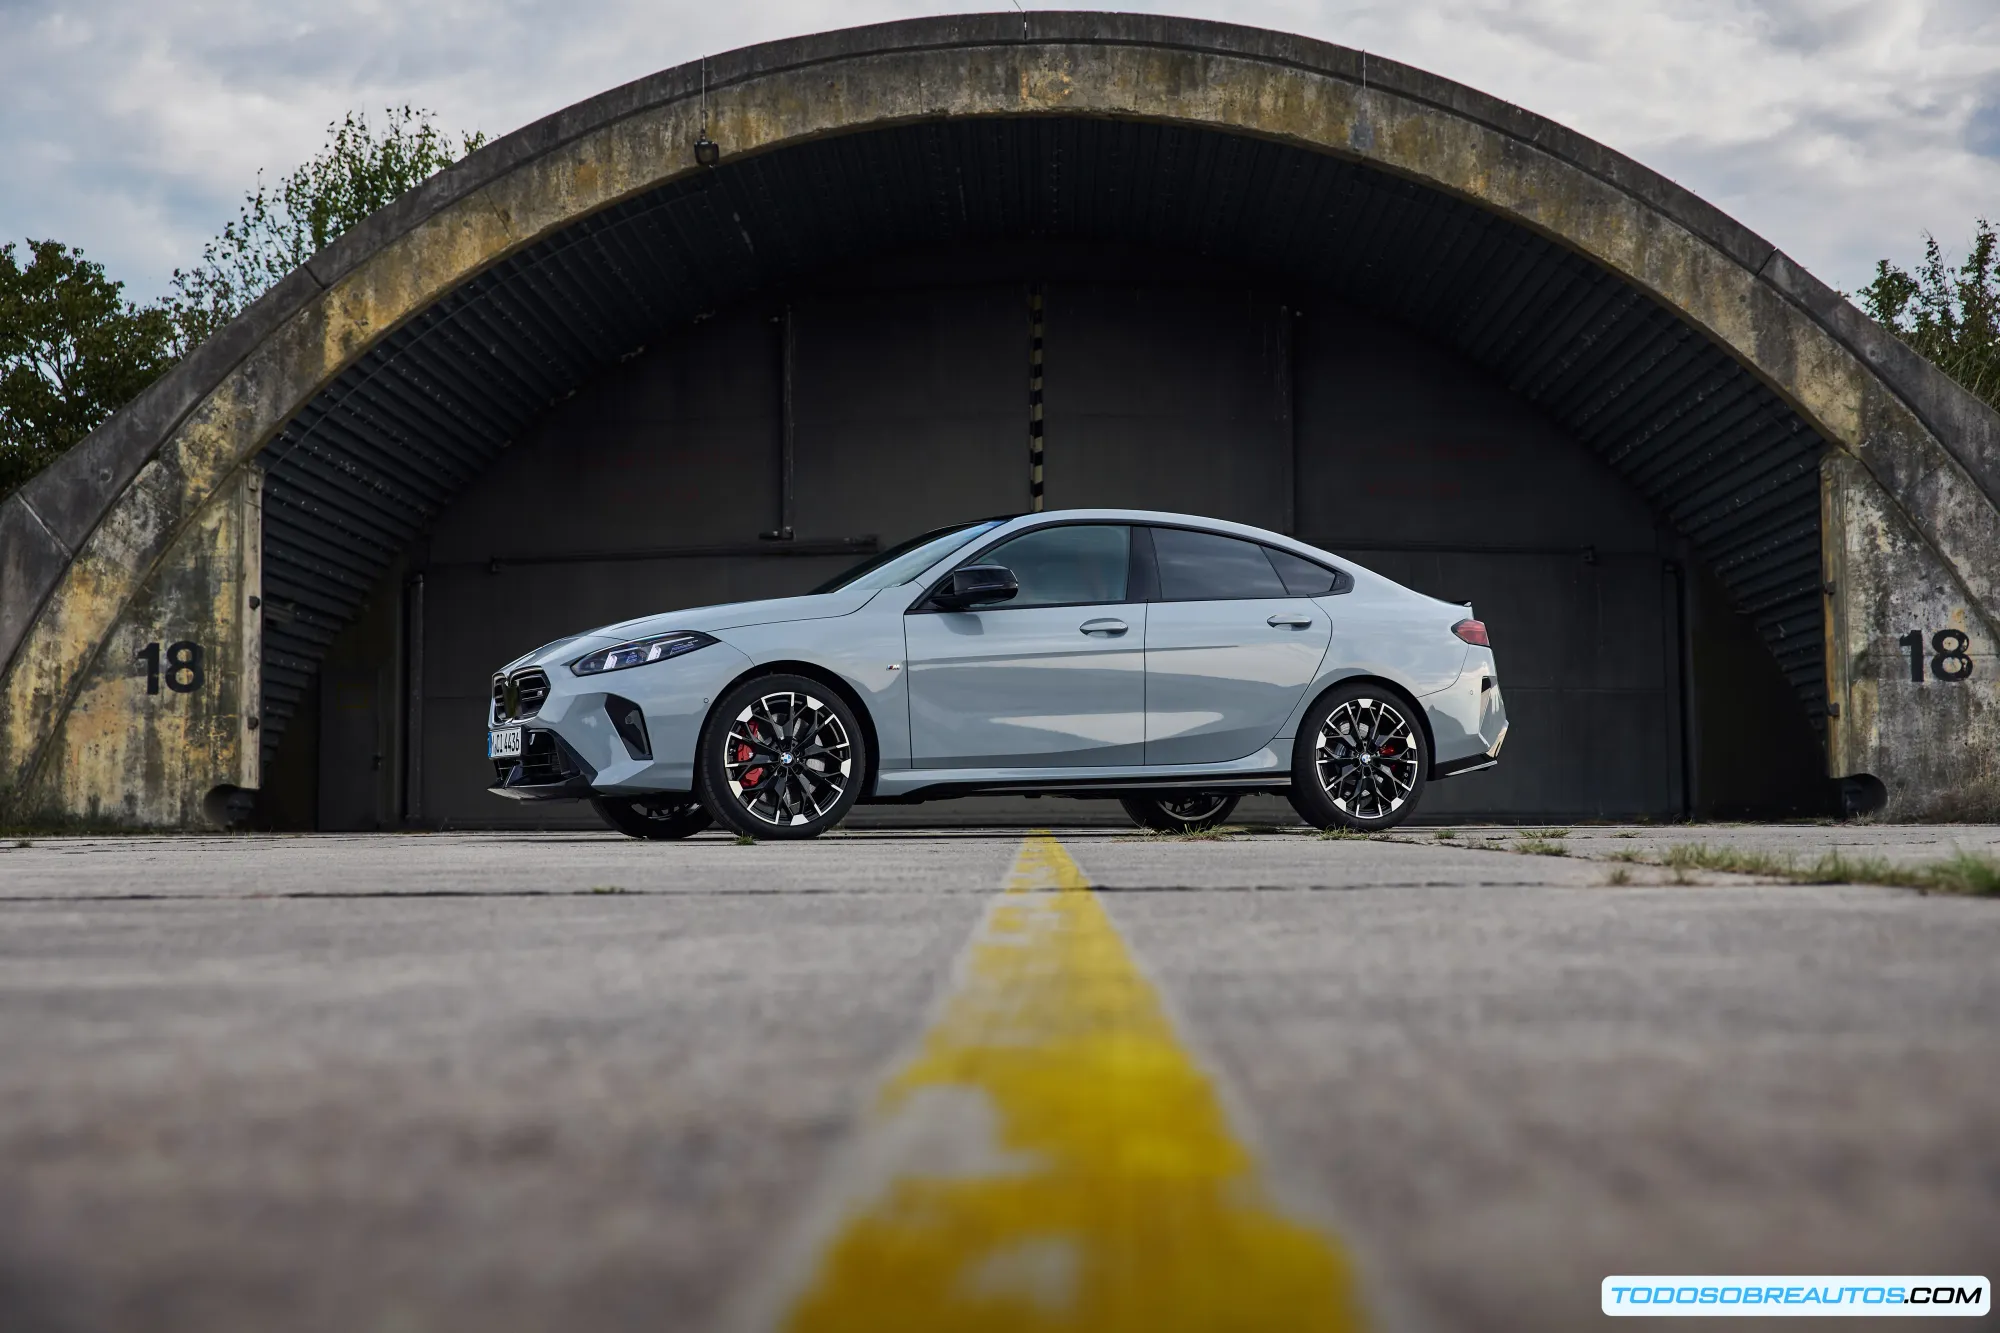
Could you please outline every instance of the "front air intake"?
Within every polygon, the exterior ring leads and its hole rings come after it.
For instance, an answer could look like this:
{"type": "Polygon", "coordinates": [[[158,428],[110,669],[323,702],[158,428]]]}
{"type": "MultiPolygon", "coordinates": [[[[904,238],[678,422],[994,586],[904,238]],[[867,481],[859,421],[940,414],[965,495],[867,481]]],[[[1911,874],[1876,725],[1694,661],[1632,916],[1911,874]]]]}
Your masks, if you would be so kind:
{"type": "Polygon", "coordinates": [[[636,703],[618,696],[606,696],[605,711],[614,729],[624,743],[631,758],[638,760],[648,760],[652,758],[649,738],[642,709],[636,703]]]}

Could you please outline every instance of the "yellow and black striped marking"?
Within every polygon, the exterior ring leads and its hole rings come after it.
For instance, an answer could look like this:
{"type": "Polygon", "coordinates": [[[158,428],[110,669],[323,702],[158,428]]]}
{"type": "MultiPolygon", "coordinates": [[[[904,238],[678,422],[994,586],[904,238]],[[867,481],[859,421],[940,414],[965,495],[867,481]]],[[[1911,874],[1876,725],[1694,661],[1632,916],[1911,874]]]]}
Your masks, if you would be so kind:
{"type": "Polygon", "coordinates": [[[1031,503],[1032,512],[1042,512],[1044,508],[1044,414],[1043,391],[1044,329],[1044,292],[1039,285],[1030,290],[1029,446],[1031,503]]]}

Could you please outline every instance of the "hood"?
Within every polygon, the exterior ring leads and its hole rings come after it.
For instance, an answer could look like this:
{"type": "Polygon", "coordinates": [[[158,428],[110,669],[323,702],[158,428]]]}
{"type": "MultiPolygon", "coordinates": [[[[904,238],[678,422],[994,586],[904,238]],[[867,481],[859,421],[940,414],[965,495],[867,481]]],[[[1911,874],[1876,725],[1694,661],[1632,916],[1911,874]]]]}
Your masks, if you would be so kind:
{"type": "Polygon", "coordinates": [[[680,630],[694,630],[711,633],[764,624],[833,618],[853,613],[872,600],[877,591],[870,589],[722,604],[684,609],[620,622],[561,639],[529,653],[502,669],[510,671],[529,665],[548,666],[582,656],[594,649],[680,630]]]}
{"type": "Polygon", "coordinates": [[[847,615],[867,604],[877,594],[875,589],[798,596],[697,607],[633,619],[600,628],[592,633],[615,637],[620,641],[680,630],[696,630],[710,633],[762,624],[832,618],[847,615]]]}
{"type": "Polygon", "coordinates": [[[594,648],[611,646],[621,640],[607,636],[597,630],[565,637],[544,645],[507,663],[499,671],[504,674],[529,666],[540,666],[545,668],[583,656],[594,648]]]}

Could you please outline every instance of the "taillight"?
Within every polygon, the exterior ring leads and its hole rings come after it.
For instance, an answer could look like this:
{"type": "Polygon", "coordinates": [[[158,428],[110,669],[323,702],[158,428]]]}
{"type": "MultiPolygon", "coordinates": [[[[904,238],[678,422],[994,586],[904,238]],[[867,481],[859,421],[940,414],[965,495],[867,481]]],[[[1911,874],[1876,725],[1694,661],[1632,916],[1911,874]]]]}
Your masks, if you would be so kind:
{"type": "Polygon", "coordinates": [[[1463,641],[1470,645],[1489,647],[1490,643],[1486,627],[1482,621],[1471,619],[1458,621],[1452,628],[1452,632],[1463,641]]]}

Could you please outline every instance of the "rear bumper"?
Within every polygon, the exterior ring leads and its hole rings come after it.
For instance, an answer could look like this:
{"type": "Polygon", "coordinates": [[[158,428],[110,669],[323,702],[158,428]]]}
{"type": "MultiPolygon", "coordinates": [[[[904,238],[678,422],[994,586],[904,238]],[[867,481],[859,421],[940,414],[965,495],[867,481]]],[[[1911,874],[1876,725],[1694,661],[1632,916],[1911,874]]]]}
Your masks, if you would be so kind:
{"type": "Polygon", "coordinates": [[[1429,774],[1429,780],[1435,780],[1497,766],[1499,751],[1504,742],[1506,729],[1503,723],[1499,736],[1488,751],[1482,752],[1452,760],[1434,763],[1429,774]]]}
{"type": "Polygon", "coordinates": [[[1433,763],[1429,775],[1432,780],[1475,771],[1496,765],[1510,726],[1490,650],[1474,648],[1454,685],[1422,699],[1434,741],[1433,763]]]}

